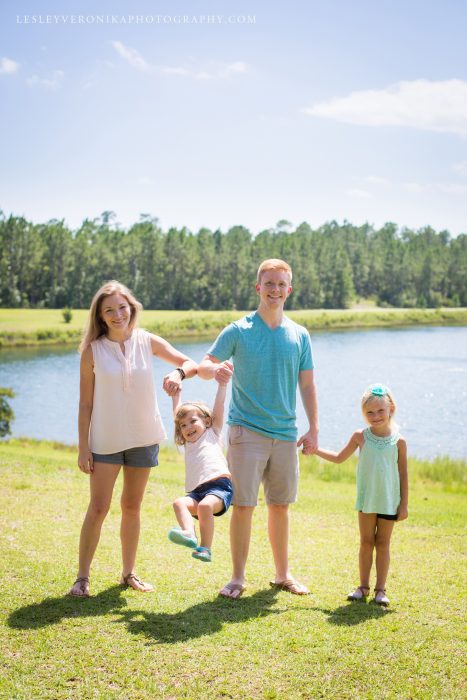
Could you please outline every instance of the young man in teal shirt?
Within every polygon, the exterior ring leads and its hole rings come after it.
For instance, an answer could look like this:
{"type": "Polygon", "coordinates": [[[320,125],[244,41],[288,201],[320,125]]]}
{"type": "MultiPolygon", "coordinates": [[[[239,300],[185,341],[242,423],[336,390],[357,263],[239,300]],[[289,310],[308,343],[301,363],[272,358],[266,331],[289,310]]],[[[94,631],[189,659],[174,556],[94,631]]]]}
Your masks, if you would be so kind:
{"type": "Polygon", "coordinates": [[[283,260],[271,259],[261,263],[258,272],[256,288],[260,301],[256,311],[227,326],[214,343],[198,369],[198,374],[205,379],[216,377],[222,380],[228,379],[232,373],[231,357],[233,361],[232,398],[228,417],[229,431],[228,459],[234,490],[230,537],[233,572],[231,580],[219,593],[225,597],[238,598],[245,589],[245,570],[251,534],[251,524],[260,484],[263,483],[268,512],[268,532],[276,569],[273,585],[298,595],[308,594],[308,589],[292,577],[288,564],[288,505],[296,500],[298,480],[298,446],[307,454],[312,454],[317,448],[318,423],[317,402],[310,338],[306,329],[287,318],[283,312],[285,302],[292,291],[292,270],[283,260]],[[298,384],[310,429],[297,440],[296,415],[296,392],[298,384]]]}

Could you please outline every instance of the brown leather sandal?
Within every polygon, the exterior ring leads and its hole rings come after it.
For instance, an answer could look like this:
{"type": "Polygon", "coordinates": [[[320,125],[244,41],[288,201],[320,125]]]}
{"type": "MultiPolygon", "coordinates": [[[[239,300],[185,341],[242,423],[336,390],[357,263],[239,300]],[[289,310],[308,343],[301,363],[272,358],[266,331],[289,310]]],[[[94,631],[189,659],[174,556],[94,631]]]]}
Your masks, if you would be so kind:
{"type": "Polygon", "coordinates": [[[69,592],[69,595],[75,597],[83,597],[85,598],[90,596],[89,591],[89,577],[78,577],[75,581],[72,587],[69,592]],[[80,583],[79,588],[80,593],[74,593],[73,590],[76,584],[80,583]]]}
{"type": "Polygon", "coordinates": [[[375,594],[374,601],[377,604],[381,606],[388,607],[390,603],[390,602],[386,595],[385,596],[386,591],[385,589],[375,588],[374,590],[375,594]]]}
{"type": "Polygon", "coordinates": [[[127,576],[122,574],[121,586],[122,585],[129,587],[139,592],[150,592],[154,591],[154,586],[143,581],[134,573],[130,572],[127,576]],[[139,588],[133,585],[131,582],[136,582],[134,583],[139,584],[143,588],[139,588]]]}
{"type": "Polygon", "coordinates": [[[368,596],[370,592],[370,588],[368,587],[362,586],[358,586],[353,592],[348,594],[347,596],[347,600],[354,601],[358,601],[365,600],[368,596]],[[357,592],[358,590],[360,593],[359,595],[357,592]],[[364,592],[367,591],[366,593],[364,592]]]}

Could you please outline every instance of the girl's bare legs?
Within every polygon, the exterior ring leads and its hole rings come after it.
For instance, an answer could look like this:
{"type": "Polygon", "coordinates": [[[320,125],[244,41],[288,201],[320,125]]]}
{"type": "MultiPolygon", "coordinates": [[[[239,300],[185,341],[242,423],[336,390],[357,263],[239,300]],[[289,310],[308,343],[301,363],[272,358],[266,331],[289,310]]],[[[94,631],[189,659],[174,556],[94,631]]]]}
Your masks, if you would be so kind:
{"type": "Polygon", "coordinates": [[[377,575],[375,588],[381,590],[385,590],[390,561],[390,543],[395,521],[377,518],[376,541],[376,575],[377,575]]]}
{"type": "Polygon", "coordinates": [[[201,539],[200,546],[211,549],[214,533],[214,514],[222,511],[224,507],[224,504],[222,500],[213,494],[209,494],[203,498],[204,499],[197,504],[197,514],[199,521],[199,526],[201,539]]]}
{"type": "MultiPolygon", "coordinates": [[[[115,482],[121,467],[117,464],[94,462],[94,470],[90,476],[90,503],[81,530],[79,548],[79,567],[77,577],[87,579],[89,578],[90,567],[100,538],[101,528],[110,506],[115,482]]],[[[89,582],[85,581],[82,585],[80,582],[75,583],[70,591],[73,595],[80,596],[89,594],[89,582]]]]}
{"type": "Polygon", "coordinates": [[[370,574],[373,561],[373,552],[376,540],[376,533],[377,519],[376,514],[358,512],[360,536],[359,563],[360,581],[361,588],[369,591],[370,574]]]}
{"type": "Polygon", "coordinates": [[[195,533],[194,522],[192,517],[192,513],[196,514],[196,509],[197,503],[189,497],[185,496],[174,500],[173,507],[177,521],[179,524],[183,534],[187,537],[195,537],[195,533]]]}
{"type": "MultiPolygon", "coordinates": [[[[121,500],[121,509],[122,515],[120,532],[122,552],[123,576],[127,578],[129,574],[134,573],[135,562],[140,532],[140,515],[141,505],[150,473],[150,468],[132,467],[124,466],[124,482],[121,500]]],[[[153,585],[144,583],[137,578],[130,577],[126,582],[134,589],[144,592],[153,591],[153,585]]]]}

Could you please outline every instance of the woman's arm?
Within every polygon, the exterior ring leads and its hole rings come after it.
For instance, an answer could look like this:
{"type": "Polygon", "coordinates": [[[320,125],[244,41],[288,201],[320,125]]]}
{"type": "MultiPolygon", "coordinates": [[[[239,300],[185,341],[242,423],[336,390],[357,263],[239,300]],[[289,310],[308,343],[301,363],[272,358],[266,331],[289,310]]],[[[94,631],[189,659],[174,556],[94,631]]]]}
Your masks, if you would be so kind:
{"type": "Polygon", "coordinates": [[[342,463],[352,455],[358,447],[362,446],[362,431],[356,431],[351,437],[345,447],[340,452],[336,452],[325,450],[318,448],[314,454],[328,461],[338,464],[342,463]]]}
{"type": "MultiPolygon", "coordinates": [[[[179,351],[161,337],[151,334],[151,347],[154,355],[169,363],[174,365],[178,368],[182,369],[186,378],[190,378],[197,375],[198,364],[179,351]]],[[[175,395],[181,388],[182,378],[181,374],[178,370],[174,370],[165,376],[163,382],[163,389],[171,396],[175,395]]]]}
{"type": "Polygon", "coordinates": [[[401,495],[400,504],[398,510],[398,521],[404,520],[408,518],[408,470],[407,449],[407,445],[405,439],[401,437],[398,441],[397,445],[398,449],[398,465],[400,484],[400,491],[401,495]]]}
{"type": "Polygon", "coordinates": [[[91,473],[93,470],[93,459],[91,451],[89,447],[89,430],[93,406],[94,384],[93,359],[92,350],[90,345],[81,355],[80,368],[80,393],[78,422],[79,444],[78,467],[85,473],[91,473]]]}

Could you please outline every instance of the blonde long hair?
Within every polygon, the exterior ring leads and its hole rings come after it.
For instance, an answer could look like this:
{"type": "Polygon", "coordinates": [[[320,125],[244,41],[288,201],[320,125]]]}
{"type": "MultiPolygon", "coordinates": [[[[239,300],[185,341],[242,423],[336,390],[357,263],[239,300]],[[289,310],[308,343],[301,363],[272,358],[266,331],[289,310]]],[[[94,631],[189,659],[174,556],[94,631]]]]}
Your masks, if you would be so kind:
{"type": "Polygon", "coordinates": [[[92,300],[87,321],[79,348],[80,353],[84,352],[90,344],[90,343],[108,332],[107,326],[103,320],[101,314],[102,303],[105,298],[115,294],[123,296],[127,301],[131,310],[130,320],[128,328],[131,332],[137,326],[138,316],[142,307],[141,303],[137,301],[130,290],[126,286],[115,280],[108,281],[97,291],[92,300]]]}

